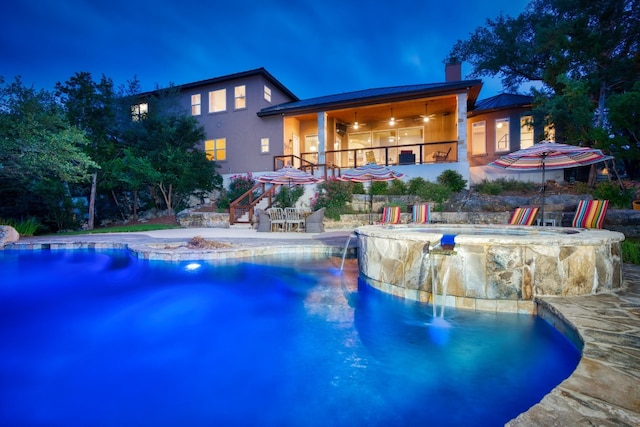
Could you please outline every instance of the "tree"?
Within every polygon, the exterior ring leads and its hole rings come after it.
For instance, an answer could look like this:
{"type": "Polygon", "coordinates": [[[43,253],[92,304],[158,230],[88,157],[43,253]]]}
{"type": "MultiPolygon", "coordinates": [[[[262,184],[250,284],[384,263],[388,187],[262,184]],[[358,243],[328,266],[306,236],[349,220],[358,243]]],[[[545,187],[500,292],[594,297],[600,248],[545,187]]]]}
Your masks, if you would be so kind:
{"type": "MultiPolygon", "coordinates": [[[[68,120],[79,128],[85,131],[90,141],[86,148],[89,155],[97,162],[112,158],[113,152],[110,144],[113,137],[112,127],[115,122],[114,105],[116,99],[112,80],[107,78],[103,75],[99,82],[94,82],[90,72],[78,72],[63,84],[58,82],[55,89],[64,106],[68,120]]],[[[98,182],[98,168],[92,170],[89,199],[88,229],[94,229],[95,213],[95,204],[98,182]]]]}
{"type": "Polygon", "coordinates": [[[46,91],[25,87],[18,76],[13,83],[6,85],[0,78],[0,183],[0,196],[3,201],[0,205],[13,208],[12,214],[17,216],[30,214],[34,210],[46,210],[47,206],[36,206],[47,186],[41,184],[47,181],[63,183],[78,183],[86,181],[89,170],[97,167],[84,150],[88,143],[84,132],[68,123],[60,106],[53,95],[46,91]]]}
{"type": "Polygon", "coordinates": [[[640,177],[640,132],[640,82],[637,82],[632,90],[619,94],[612,95],[608,102],[608,108],[609,112],[608,117],[611,129],[610,138],[606,142],[609,146],[611,152],[616,152],[624,162],[627,173],[633,178],[640,177]]]}
{"type": "MultiPolygon", "coordinates": [[[[506,90],[515,91],[525,82],[537,81],[542,87],[534,91],[537,121],[533,124],[552,123],[556,126],[556,138],[568,142],[608,147],[606,125],[607,97],[630,90],[640,78],[640,0],[532,0],[522,14],[515,18],[500,16],[494,20],[487,20],[486,25],[475,30],[467,41],[459,40],[450,51],[447,61],[467,61],[473,66],[471,77],[499,76],[506,90]]],[[[640,147],[634,146],[630,150],[639,151],[640,147]]],[[[629,153],[628,159],[637,155],[629,153]]]]}

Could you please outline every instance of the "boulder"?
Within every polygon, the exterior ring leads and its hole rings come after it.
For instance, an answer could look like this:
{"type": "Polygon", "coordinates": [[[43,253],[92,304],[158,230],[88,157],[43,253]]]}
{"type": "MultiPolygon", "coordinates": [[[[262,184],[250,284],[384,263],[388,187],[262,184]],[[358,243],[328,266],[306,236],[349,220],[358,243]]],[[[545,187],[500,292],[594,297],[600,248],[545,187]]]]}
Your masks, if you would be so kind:
{"type": "Polygon", "coordinates": [[[0,225],[0,248],[3,248],[5,245],[19,241],[19,234],[13,227],[6,225],[0,225]]]}

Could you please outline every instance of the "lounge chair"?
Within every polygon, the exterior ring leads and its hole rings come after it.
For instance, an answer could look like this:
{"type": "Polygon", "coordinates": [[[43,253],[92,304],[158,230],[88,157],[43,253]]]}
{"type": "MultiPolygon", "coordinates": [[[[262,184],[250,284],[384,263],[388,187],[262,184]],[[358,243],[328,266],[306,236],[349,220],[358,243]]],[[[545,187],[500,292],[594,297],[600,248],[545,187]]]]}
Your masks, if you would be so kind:
{"type": "Polygon", "coordinates": [[[399,224],[401,216],[401,209],[397,205],[392,207],[384,207],[383,209],[382,218],[380,224],[399,224]]]}
{"type": "Polygon", "coordinates": [[[421,204],[417,204],[413,205],[412,214],[412,223],[419,224],[423,224],[430,223],[431,221],[430,205],[425,203],[421,204]]]}
{"type": "Polygon", "coordinates": [[[596,228],[600,229],[602,228],[609,202],[608,200],[581,200],[578,204],[575,215],[572,222],[572,227],[581,228],[596,228]]]}
{"type": "Polygon", "coordinates": [[[271,226],[271,222],[269,214],[265,211],[261,209],[255,209],[255,213],[257,217],[257,232],[271,232],[272,230],[271,226]]]}
{"type": "Polygon", "coordinates": [[[520,207],[516,208],[509,222],[510,225],[524,225],[531,226],[534,222],[539,209],[538,207],[520,207]]]}
{"type": "Polygon", "coordinates": [[[326,208],[322,208],[316,211],[315,211],[305,218],[305,231],[308,233],[319,233],[324,232],[324,227],[323,223],[324,215],[326,208]]]}

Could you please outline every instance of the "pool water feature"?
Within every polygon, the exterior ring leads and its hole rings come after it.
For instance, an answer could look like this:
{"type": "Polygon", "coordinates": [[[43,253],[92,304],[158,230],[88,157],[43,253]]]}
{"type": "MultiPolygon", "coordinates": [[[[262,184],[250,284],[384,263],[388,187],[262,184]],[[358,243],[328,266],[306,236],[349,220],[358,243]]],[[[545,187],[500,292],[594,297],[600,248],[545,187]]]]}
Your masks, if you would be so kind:
{"type": "Polygon", "coordinates": [[[347,260],[341,273],[341,259],[279,258],[229,262],[189,262],[169,263],[135,259],[125,251],[0,251],[0,268],[4,273],[0,286],[0,342],[4,343],[0,358],[0,426],[56,425],[153,426],[255,425],[304,426],[473,425],[502,425],[534,404],[574,370],[580,353],[550,325],[535,316],[448,310],[445,324],[434,319],[427,304],[395,298],[359,282],[355,260],[347,260]]]}

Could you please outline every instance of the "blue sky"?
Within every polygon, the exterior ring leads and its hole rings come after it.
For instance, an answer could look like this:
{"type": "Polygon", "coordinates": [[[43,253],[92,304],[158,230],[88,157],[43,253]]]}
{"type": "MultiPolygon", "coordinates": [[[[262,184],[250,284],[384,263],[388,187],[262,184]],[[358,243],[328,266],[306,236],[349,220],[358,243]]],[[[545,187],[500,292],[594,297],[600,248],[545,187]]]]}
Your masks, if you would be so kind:
{"type": "MultiPolygon", "coordinates": [[[[345,0],[209,1],[125,0],[14,0],[4,5],[0,22],[0,75],[8,81],[21,74],[24,84],[47,89],[81,71],[91,72],[97,81],[103,73],[119,85],[137,76],[145,90],[191,82],[264,67],[301,99],[369,88],[444,81],[444,58],[458,39],[466,40],[475,29],[502,13],[514,17],[523,12],[528,0],[463,0],[459,1],[409,0],[356,2],[345,0]]],[[[491,97],[501,91],[498,80],[482,79],[486,83],[479,98],[491,97]]],[[[463,79],[470,70],[469,64],[463,64],[463,79]]]]}

